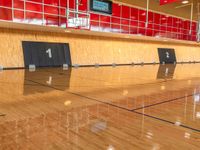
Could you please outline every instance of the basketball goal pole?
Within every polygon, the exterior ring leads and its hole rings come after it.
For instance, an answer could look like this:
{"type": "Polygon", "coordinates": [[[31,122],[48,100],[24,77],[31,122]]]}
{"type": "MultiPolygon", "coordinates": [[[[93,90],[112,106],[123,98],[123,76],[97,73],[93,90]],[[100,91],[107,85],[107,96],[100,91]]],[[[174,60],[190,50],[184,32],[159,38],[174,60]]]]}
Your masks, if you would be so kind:
{"type": "Polygon", "coordinates": [[[197,41],[199,44],[200,40],[200,4],[199,2],[197,7],[198,11],[198,16],[197,29],[197,41]]]}
{"type": "Polygon", "coordinates": [[[76,11],[75,17],[78,18],[80,16],[78,15],[79,9],[79,0],[75,0],[75,13],[76,11]]]}

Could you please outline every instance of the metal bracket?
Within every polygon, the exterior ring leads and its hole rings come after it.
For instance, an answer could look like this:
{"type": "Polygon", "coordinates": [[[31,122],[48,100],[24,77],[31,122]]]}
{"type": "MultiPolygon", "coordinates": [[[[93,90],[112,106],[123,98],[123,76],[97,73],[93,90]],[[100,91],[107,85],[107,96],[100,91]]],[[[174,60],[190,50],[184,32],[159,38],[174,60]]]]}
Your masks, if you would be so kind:
{"type": "Polygon", "coordinates": [[[94,63],[96,64],[94,65],[96,68],[100,66],[98,63],[94,63]]]}
{"type": "Polygon", "coordinates": [[[30,64],[29,66],[29,70],[30,72],[34,72],[36,70],[36,66],[34,64],[30,64]]]}
{"type": "Polygon", "coordinates": [[[0,66],[0,71],[2,71],[4,69],[3,66],[0,66]]]}
{"type": "Polygon", "coordinates": [[[116,67],[116,63],[112,63],[112,67],[116,67]]]}
{"type": "Polygon", "coordinates": [[[63,70],[68,70],[69,66],[68,64],[63,64],[63,70]]]}
{"type": "Polygon", "coordinates": [[[77,68],[81,65],[77,64],[73,64],[72,66],[76,68],[77,68]]]}

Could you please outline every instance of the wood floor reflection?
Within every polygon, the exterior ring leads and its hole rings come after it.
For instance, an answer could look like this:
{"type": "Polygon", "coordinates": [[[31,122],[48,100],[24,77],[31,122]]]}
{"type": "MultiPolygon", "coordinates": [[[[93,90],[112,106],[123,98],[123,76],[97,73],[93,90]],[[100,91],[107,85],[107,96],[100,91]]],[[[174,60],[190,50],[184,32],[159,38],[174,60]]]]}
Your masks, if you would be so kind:
{"type": "Polygon", "coordinates": [[[0,117],[0,149],[42,149],[46,150],[59,149],[69,150],[80,149],[96,150],[103,149],[113,150],[136,149],[199,149],[200,145],[200,68],[200,64],[185,64],[181,65],[165,65],[129,66],[72,68],[65,70],[61,68],[50,68],[36,69],[36,71],[22,70],[6,70],[0,72],[0,113],[5,115],[0,117]]]}

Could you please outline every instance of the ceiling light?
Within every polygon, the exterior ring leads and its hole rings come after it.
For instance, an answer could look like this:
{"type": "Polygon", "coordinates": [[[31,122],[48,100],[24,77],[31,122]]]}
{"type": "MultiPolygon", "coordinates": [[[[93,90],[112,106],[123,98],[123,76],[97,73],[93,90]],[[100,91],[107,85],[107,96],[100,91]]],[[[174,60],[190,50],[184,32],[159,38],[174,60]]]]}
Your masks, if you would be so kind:
{"type": "Polygon", "coordinates": [[[183,4],[188,4],[190,2],[187,0],[183,0],[182,3],[183,4]]]}

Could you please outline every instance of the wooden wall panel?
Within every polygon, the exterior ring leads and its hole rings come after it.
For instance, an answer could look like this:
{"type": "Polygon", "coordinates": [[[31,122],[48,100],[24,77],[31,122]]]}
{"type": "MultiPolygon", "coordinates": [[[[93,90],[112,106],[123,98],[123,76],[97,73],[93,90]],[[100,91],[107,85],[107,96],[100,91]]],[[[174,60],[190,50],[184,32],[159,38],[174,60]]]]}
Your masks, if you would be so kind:
{"type": "Polygon", "coordinates": [[[1,98],[0,103],[2,104],[4,102],[9,102],[16,99],[15,98],[19,95],[21,95],[23,94],[24,84],[24,70],[7,70],[3,71],[0,71],[0,96],[1,98]]]}
{"type": "Polygon", "coordinates": [[[166,42],[153,42],[141,41],[130,39],[125,39],[106,37],[95,36],[77,35],[57,33],[42,32],[36,31],[29,31],[9,29],[0,29],[0,40],[2,41],[0,44],[0,65],[7,67],[24,67],[22,44],[21,46],[21,41],[25,40],[30,41],[60,42],[70,43],[71,54],[72,58],[72,63],[75,64],[88,65],[92,65],[96,63],[103,64],[110,64],[115,63],[122,64],[134,62],[136,63],[141,62],[150,63],[154,62],[159,62],[157,51],[157,48],[175,48],[177,55],[177,61],[200,61],[200,47],[198,46],[174,44],[169,44],[166,42]]]}

